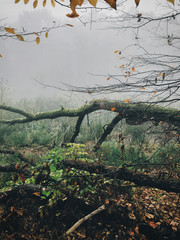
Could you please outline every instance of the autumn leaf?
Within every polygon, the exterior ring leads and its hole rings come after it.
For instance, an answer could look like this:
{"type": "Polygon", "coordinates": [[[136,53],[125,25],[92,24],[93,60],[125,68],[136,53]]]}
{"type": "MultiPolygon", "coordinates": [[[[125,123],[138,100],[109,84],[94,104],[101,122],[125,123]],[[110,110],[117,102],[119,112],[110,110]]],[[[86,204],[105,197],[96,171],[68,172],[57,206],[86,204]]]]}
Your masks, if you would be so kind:
{"type": "Polygon", "coordinates": [[[159,75],[161,77],[164,75],[160,72],[159,75]]]}
{"type": "Polygon", "coordinates": [[[125,103],[129,102],[130,100],[131,99],[127,99],[126,101],[125,99],[125,103]]]}
{"type": "Polygon", "coordinates": [[[36,8],[38,4],[38,0],[35,0],[33,3],[34,10],[36,8]]]}
{"type": "Polygon", "coordinates": [[[24,41],[24,40],[23,36],[22,36],[18,34],[16,34],[16,38],[17,36],[18,40],[23,41],[24,41]]]}
{"type": "Polygon", "coordinates": [[[133,66],[132,69],[133,73],[135,70],[135,68],[133,66]]]}
{"type": "Polygon", "coordinates": [[[110,80],[109,76],[107,79],[108,80],[110,80]]]}
{"type": "Polygon", "coordinates": [[[90,95],[92,93],[89,89],[88,92],[90,95]]]}
{"type": "Polygon", "coordinates": [[[36,41],[36,42],[38,46],[40,42],[40,38],[38,37],[37,36],[36,41]]]}
{"type": "Polygon", "coordinates": [[[96,7],[97,1],[99,0],[88,0],[91,5],[95,7],[96,7]]]}
{"type": "Polygon", "coordinates": [[[73,27],[75,27],[71,24],[66,24],[66,26],[73,27]]]}
{"type": "Polygon", "coordinates": [[[116,9],[116,0],[105,0],[112,8],[116,9]]]}
{"type": "Polygon", "coordinates": [[[8,33],[15,34],[14,28],[8,28],[4,27],[4,28],[8,33]]]}
{"type": "Polygon", "coordinates": [[[39,36],[39,34],[35,32],[32,32],[36,35],[39,36]]]}
{"type": "Polygon", "coordinates": [[[44,0],[43,3],[43,7],[47,6],[46,5],[46,0],[44,0]]]}
{"type": "Polygon", "coordinates": [[[115,52],[114,50],[114,53],[118,53],[117,49],[115,52]]]}
{"type": "Polygon", "coordinates": [[[1,59],[2,57],[2,55],[0,54],[1,59]]]}
{"type": "Polygon", "coordinates": [[[175,0],[166,0],[169,2],[173,4],[174,5],[175,0]]]}
{"type": "Polygon", "coordinates": [[[54,0],[51,0],[51,4],[54,8],[55,6],[55,4],[54,0]]]}
{"type": "Polygon", "coordinates": [[[48,32],[46,32],[45,35],[46,38],[48,38],[48,32]]]}
{"type": "Polygon", "coordinates": [[[153,94],[154,94],[158,93],[154,91],[153,94]]]}
{"type": "Polygon", "coordinates": [[[30,0],[24,0],[24,4],[27,4],[29,1],[30,0]]]}
{"type": "Polygon", "coordinates": [[[114,106],[111,110],[111,111],[115,111],[116,108],[114,106]]]}
{"type": "Polygon", "coordinates": [[[19,2],[21,0],[15,0],[15,4],[19,2]]]}
{"type": "Polygon", "coordinates": [[[157,226],[153,221],[149,221],[148,223],[151,227],[156,228],[157,226]]]}
{"type": "Polygon", "coordinates": [[[123,68],[124,66],[125,65],[121,65],[120,68],[123,68]]]}
{"type": "Polygon", "coordinates": [[[81,6],[84,0],[71,0],[70,3],[70,7],[72,11],[72,13],[70,14],[65,15],[71,18],[75,18],[79,16],[79,15],[76,11],[76,7],[77,5],[81,6]]]}
{"type": "Polygon", "coordinates": [[[145,90],[145,87],[141,87],[142,90],[145,90]]]}
{"type": "Polygon", "coordinates": [[[33,195],[40,196],[40,192],[34,192],[33,195]]]}
{"type": "Polygon", "coordinates": [[[138,6],[140,2],[140,0],[135,0],[136,7],[138,7],[138,6]]]}

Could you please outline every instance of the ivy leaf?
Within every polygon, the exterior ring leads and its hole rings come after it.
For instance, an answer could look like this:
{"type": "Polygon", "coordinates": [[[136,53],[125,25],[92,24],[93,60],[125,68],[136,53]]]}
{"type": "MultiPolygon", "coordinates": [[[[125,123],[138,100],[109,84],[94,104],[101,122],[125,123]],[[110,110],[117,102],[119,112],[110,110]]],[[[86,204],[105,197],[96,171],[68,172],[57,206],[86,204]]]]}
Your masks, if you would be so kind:
{"type": "Polygon", "coordinates": [[[110,6],[116,10],[116,0],[105,0],[110,6]]]}
{"type": "Polygon", "coordinates": [[[38,37],[37,36],[36,41],[36,42],[38,46],[40,42],[40,38],[38,37]]]}
{"type": "Polygon", "coordinates": [[[95,7],[96,7],[97,1],[99,0],[88,0],[91,5],[95,7]]]}
{"type": "Polygon", "coordinates": [[[24,40],[23,36],[22,36],[18,34],[16,34],[16,38],[17,36],[18,40],[23,41],[24,41],[24,40]]]}
{"type": "Polygon", "coordinates": [[[135,0],[136,7],[138,7],[138,6],[140,2],[140,0],[135,0]]]}
{"type": "Polygon", "coordinates": [[[43,7],[47,6],[46,5],[46,0],[44,0],[43,3],[43,7]]]}
{"type": "Polygon", "coordinates": [[[36,8],[38,4],[38,0],[35,0],[33,3],[33,7],[36,8]]]}
{"type": "Polygon", "coordinates": [[[15,34],[14,28],[8,28],[4,27],[4,28],[8,33],[15,34]]]}
{"type": "Polygon", "coordinates": [[[173,4],[174,6],[175,0],[166,0],[169,2],[173,4]]]}
{"type": "Polygon", "coordinates": [[[27,4],[29,1],[30,0],[24,0],[24,4],[27,4]]]}
{"type": "Polygon", "coordinates": [[[51,0],[51,4],[54,8],[55,6],[55,4],[54,0],[51,0]]]}

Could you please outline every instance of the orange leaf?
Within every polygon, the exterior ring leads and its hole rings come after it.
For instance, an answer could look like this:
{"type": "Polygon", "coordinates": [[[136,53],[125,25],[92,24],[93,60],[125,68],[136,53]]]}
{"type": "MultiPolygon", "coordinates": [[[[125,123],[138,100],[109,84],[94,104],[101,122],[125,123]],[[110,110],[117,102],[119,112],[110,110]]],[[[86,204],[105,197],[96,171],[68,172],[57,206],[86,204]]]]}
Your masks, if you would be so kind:
{"type": "Polygon", "coordinates": [[[109,204],[109,200],[107,198],[105,201],[106,206],[107,205],[109,204]]]}
{"type": "Polygon", "coordinates": [[[157,226],[153,221],[149,221],[148,223],[151,227],[156,228],[157,226]]]}
{"type": "Polygon", "coordinates": [[[135,68],[133,66],[132,69],[133,73],[135,70],[135,68]]]}
{"type": "Polygon", "coordinates": [[[8,33],[15,34],[14,28],[8,28],[4,27],[4,28],[8,33]]]}
{"type": "Polygon", "coordinates": [[[33,3],[33,7],[36,8],[38,4],[38,0],[35,0],[33,3]]]}
{"type": "Polygon", "coordinates": [[[108,80],[110,80],[109,76],[107,79],[108,80]]]}
{"type": "Polygon", "coordinates": [[[145,87],[141,87],[142,90],[145,90],[145,87]]]}
{"type": "Polygon", "coordinates": [[[74,186],[77,186],[77,182],[74,182],[74,186]]]}
{"type": "Polygon", "coordinates": [[[111,110],[111,111],[115,111],[116,108],[114,106],[111,110]]]}
{"type": "Polygon", "coordinates": [[[136,7],[139,5],[140,1],[141,0],[135,0],[136,7]]]}
{"type": "Polygon", "coordinates": [[[125,99],[125,103],[129,102],[130,100],[131,99],[127,99],[126,101],[125,99]]]}
{"type": "Polygon", "coordinates": [[[33,195],[40,196],[40,192],[34,192],[33,195]]]}
{"type": "Polygon", "coordinates": [[[38,37],[37,36],[36,41],[36,42],[38,46],[40,42],[40,38],[38,37]]]}
{"type": "Polygon", "coordinates": [[[46,5],[46,0],[44,0],[43,3],[43,7],[47,6],[46,5]]]}
{"type": "Polygon", "coordinates": [[[156,94],[158,92],[153,92],[153,94],[156,94]]]}
{"type": "Polygon", "coordinates": [[[54,8],[55,6],[55,4],[54,0],[51,0],[51,4],[54,8]]]}
{"type": "Polygon", "coordinates": [[[112,8],[116,9],[116,0],[105,0],[112,8]]]}
{"type": "Polygon", "coordinates": [[[117,49],[115,52],[114,50],[114,53],[118,53],[117,49]]]}
{"type": "Polygon", "coordinates": [[[74,27],[74,26],[70,24],[66,24],[66,26],[73,27],[74,27]]]}
{"type": "Polygon", "coordinates": [[[124,66],[125,65],[121,65],[120,68],[123,68],[124,66]]]}

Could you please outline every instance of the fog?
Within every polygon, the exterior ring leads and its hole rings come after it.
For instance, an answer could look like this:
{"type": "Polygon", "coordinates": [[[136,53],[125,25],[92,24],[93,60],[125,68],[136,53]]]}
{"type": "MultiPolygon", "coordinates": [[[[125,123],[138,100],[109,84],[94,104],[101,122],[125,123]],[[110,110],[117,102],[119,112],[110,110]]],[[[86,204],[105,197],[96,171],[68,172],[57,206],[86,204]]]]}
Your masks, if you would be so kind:
{"type": "MultiPolygon", "coordinates": [[[[118,74],[119,70],[115,66],[121,62],[114,51],[125,49],[130,46],[135,42],[135,33],[131,30],[122,31],[122,32],[111,29],[107,29],[108,23],[97,23],[92,21],[99,17],[103,14],[95,10],[84,12],[78,11],[80,15],[80,19],[70,19],[66,17],[66,13],[70,12],[70,9],[57,5],[54,9],[49,3],[45,9],[40,5],[34,10],[31,2],[26,5],[21,1],[17,5],[12,1],[1,0],[1,6],[0,10],[1,20],[1,25],[8,27],[13,27],[21,31],[34,32],[39,31],[44,27],[61,26],[50,31],[47,39],[43,33],[40,37],[40,43],[38,46],[35,41],[36,35],[27,37],[25,42],[11,39],[0,39],[0,53],[4,56],[0,60],[0,79],[8,83],[11,94],[10,98],[17,100],[24,98],[34,99],[38,97],[53,97],[78,98],[83,101],[97,97],[96,95],[90,96],[69,92],[63,92],[53,88],[44,87],[38,82],[63,88],[65,83],[76,86],[88,86],[103,85],[107,84],[106,74],[118,74]],[[74,27],[66,26],[71,23],[74,27]],[[95,75],[105,75],[98,77],[95,75]]],[[[148,12],[153,10],[156,15],[155,1],[148,1],[146,0],[136,9],[133,1],[127,1],[125,7],[131,9],[137,13],[141,11],[148,12]]],[[[130,48],[125,51],[130,57],[136,53],[134,49],[130,48]]],[[[151,40],[147,38],[146,44],[150,44],[151,40]]],[[[115,14],[114,9],[111,14],[115,14]]],[[[115,97],[109,95],[108,97],[115,97]]]]}

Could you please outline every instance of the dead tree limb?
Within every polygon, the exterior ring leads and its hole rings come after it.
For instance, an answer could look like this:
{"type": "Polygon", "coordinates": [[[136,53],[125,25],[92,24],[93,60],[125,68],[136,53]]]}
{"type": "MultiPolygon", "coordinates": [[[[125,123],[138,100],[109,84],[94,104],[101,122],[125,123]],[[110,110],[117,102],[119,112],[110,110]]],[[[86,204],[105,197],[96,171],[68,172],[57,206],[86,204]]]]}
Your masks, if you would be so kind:
{"type": "Polygon", "coordinates": [[[25,157],[19,152],[14,150],[8,149],[0,149],[0,154],[8,154],[17,156],[20,160],[28,163],[31,165],[35,166],[35,164],[31,161],[25,157]]]}
{"type": "Polygon", "coordinates": [[[117,116],[111,121],[112,122],[108,124],[102,135],[96,144],[93,149],[96,151],[99,149],[100,149],[100,148],[102,144],[105,140],[107,136],[111,133],[114,128],[119,121],[122,120],[122,117],[118,115],[119,116],[117,116]]]}
{"type": "Polygon", "coordinates": [[[84,114],[80,116],[79,117],[77,121],[74,133],[70,141],[71,143],[75,143],[74,142],[80,131],[80,128],[83,120],[85,116],[84,114]]]}
{"type": "Polygon", "coordinates": [[[66,231],[65,236],[69,235],[71,233],[77,228],[85,221],[92,217],[93,216],[97,214],[105,209],[105,205],[104,204],[101,206],[100,207],[89,214],[82,218],[77,222],[69,229],[66,231]]]}
{"type": "Polygon", "coordinates": [[[170,179],[166,180],[158,179],[158,177],[153,177],[153,178],[148,175],[143,174],[134,172],[123,167],[119,168],[111,166],[104,166],[97,163],[90,163],[85,161],[75,160],[69,160],[67,159],[62,161],[62,166],[63,164],[66,168],[67,167],[75,168],[83,170],[88,171],[91,173],[95,173],[105,175],[109,177],[127,181],[134,182],[136,185],[141,186],[152,187],[167,191],[167,192],[171,192],[180,193],[180,181],[178,180],[174,180],[170,179]]]}

